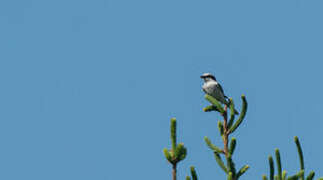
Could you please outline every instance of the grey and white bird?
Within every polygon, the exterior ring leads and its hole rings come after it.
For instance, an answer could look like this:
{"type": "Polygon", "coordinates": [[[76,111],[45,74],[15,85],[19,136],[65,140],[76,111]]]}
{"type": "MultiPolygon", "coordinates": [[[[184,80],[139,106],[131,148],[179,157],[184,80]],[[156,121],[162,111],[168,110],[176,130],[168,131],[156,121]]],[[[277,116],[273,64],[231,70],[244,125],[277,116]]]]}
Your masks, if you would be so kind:
{"type": "MultiPolygon", "coordinates": [[[[204,83],[202,87],[203,91],[207,94],[213,97],[218,101],[225,105],[229,106],[229,101],[227,101],[228,96],[225,96],[222,86],[218,83],[215,77],[210,73],[205,73],[200,76],[204,81],[204,83]]],[[[235,113],[237,114],[238,113],[235,109],[235,113]]]]}
{"type": "Polygon", "coordinates": [[[205,73],[200,76],[204,81],[204,83],[202,87],[203,91],[207,94],[215,98],[215,99],[223,104],[228,105],[228,101],[225,99],[227,98],[224,93],[222,86],[218,83],[215,77],[210,73],[205,73]]]}

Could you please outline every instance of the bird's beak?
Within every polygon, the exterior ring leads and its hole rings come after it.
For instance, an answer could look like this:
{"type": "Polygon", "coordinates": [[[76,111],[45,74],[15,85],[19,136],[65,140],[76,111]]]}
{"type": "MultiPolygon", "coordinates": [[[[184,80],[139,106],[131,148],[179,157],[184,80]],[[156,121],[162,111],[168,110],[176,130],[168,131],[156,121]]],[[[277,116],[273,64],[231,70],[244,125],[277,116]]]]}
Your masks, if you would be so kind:
{"type": "Polygon", "coordinates": [[[205,76],[201,76],[199,77],[203,79],[204,77],[205,76]]]}

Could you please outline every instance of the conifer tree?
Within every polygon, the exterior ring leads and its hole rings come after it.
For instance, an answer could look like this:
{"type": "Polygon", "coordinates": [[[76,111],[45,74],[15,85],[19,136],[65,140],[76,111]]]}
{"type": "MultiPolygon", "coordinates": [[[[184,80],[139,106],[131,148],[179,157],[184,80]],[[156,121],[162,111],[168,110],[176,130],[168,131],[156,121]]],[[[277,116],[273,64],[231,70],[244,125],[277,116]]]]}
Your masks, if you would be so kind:
{"type": "MultiPolygon", "coordinates": [[[[236,131],[243,121],[246,115],[248,104],[245,96],[241,95],[242,103],[241,112],[237,114],[235,108],[233,99],[229,97],[229,105],[223,105],[211,96],[207,95],[204,97],[212,104],[202,109],[205,112],[219,112],[223,119],[218,121],[218,129],[223,142],[223,149],[213,144],[210,139],[206,136],[204,140],[206,144],[213,153],[218,166],[227,174],[227,180],[237,180],[249,169],[249,165],[243,165],[238,171],[233,159],[233,155],[237,144],[237,139],[233,136],[230,140],[230,136],[236,131]],[[239,117],[235,120],[236,115],[239,117]]],[[[277,173],[275,176],[275,170],[273,157],[269,155],[269,180],[313,180],[315,175],[314,171],[312,171],[305,177],[305,168],[303,154],[301,146],[298,137],[294,137],[294,139],[298,152],[300,167],[299,171],[294,174],[288,176],[286,170],[282,170],[282,166],[279,149],[275,149],[275,156],[277,169],[277,173]]],[[[166,158],[172,166],[172,180],[176,180],[177,176],[177,166],[180,161],[184,160],[187,154],[187,150],[183,143],[177,143],[176,132],[176,119],[172,117],[170,126],[171,132],[171,149],[164,148],[163,151],[166,158]]],[[[198,180],[197,172],[194,166],[190,166],[190,176],[186,176],[186,180],[198,180]]],[[[264,180],[268,180],[267,176],[263,174],[262,179],[264,180]]],[[[316,179],[319,180],[323,180],[323,177],[316,179]]]]}
{"type": "Polygon", "coordinates": [[[185,159],[187,153],[187,149],[185,148],[183,143],[178,143],[177,145],[176,130],[176,120],[177,119],[173,118],[171,120],[171,128],[170,126],[171,132],[171,137],[170,135],[171,141],[171,149],[164,148],[163,151],[166,158],[172,165],[172,174],[173,180],[176,180],[177,178],[177,165],[180,161],[185,159]]]}
{"type": "Polygon", "coordinates": [[[235,116],[237,115],[235,112],[234,102],[232,98],[229,99],[229,109],[230,115],[228,118],[228,106],[226,105],[223,107],[216,99],[209,95],[204,96],[211,104],[203,109],[205,112],[216,111],[220,113],[224,120],[218,120],[218,127],[223,143],[223,148],[218,147],[212,143],[210,139],[206,136],[204,139],[208,147],[213,151],[215,159],[219,166],[226,174],[228,180],[237,180],[249,169],[249,165],[244,165],[237,171],[233,158],[233,156],[237,142],[236,138],[232,137],[230,141],[230,138],[229,138],[232,133],[234,133],[244,120],[247,110],[248,105],[246,99],[244,95],[241,96],[242,100],[242,107],[241,111],[237,120],[235,122],[235,116]],[[222,157],[226,160],[224,162],[222,157]]]}

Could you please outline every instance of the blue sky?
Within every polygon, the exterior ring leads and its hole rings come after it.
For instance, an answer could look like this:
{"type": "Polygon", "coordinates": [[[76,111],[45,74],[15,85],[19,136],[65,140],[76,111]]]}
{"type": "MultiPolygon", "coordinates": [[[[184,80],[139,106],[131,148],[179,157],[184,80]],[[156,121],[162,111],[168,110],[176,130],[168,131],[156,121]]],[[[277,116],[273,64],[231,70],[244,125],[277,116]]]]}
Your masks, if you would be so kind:
{"type": "Polygon", "coordinates": [[[274,148],[280,147],[284,167],[290,173],[294,173],[298,168],[297,152],[293,140],[294,135],[299,136],[303,148],[307,170],[315,170],[318,176],[323,176],[322,157],[323,146],[321,142],[323,122],[322,108],[323,26],[321,22],[323,1],[315,0],[257,1],[253,0],[237,1],[227,1],[207,0],[203,1],[181,0],[176,1],[126,0],[64,0],[49,1],[39,0],[1,0],[0,5],[0,110],[0,179],[13,180],[23,179],[38,180],[82,180],[95,179],[99,180],[150,179],[162,180],[171,178],[171,170],[162,153],[163,147],[170,147],[169,132],[169,121],[172,116],[178,119],[178,138],[188,147],[188,156],[179,166],[179,179],[183,179],[189,172],[189,166],[196,166],[200,179],[224,179],[224,174],[217,165],[212,154],[204,143],[203,136],[209,136],[217,146],[221,144],[216,124],[220,116],[214,113],[204,113],[201,109],[209,103],[202,97],[200,73],[212,72],[222,84],[227,95],[233,97],[239,109],[241,93],[245,94],[249,103],[249,109],[245,121],[234,135],[238,139],[236,153],[234,157],[237,167],[248,164],[252,167],[241,179],[260,179],[262,174],[268,173],[267,156],[274,153],[274,148]]]}

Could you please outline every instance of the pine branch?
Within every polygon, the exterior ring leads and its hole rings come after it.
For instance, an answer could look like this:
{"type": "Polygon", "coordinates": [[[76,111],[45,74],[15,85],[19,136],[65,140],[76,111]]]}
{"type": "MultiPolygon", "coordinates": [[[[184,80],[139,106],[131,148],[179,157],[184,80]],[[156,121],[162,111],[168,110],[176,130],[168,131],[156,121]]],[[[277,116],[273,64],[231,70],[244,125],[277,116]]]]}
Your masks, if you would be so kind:
{"type": "Polygon", "coordinates": [[[218,110],[221,114],[224,113],[224,110],[220,102],[219,102],[213,97],[209,95],[205,95],[205,98],[217,108],[217,112],[218,110]]]}
{"type": "Polygon", "coordinates": [[[195,167],[193,166],[192,165],[190,169],[191,171],[192,180],[198,180],[196,170],[195,172],[195,167]]]}
{"type": "Polygon", "coordinates": [[[172,179],[175,180],[176,180],[177,176],[177,164],[182,160],[184,160],[187,154],[187,150],[184,145],[185,144],[181,143],[177,144],[176,137],[176,120],[177,119],[173,118],[171,120],[170,132],[171,136],[170,135],[171,141],[171,149],[169,150],[166,148],[163,149],[164,156],[165,156],[169,163],[170,162],[172,166],[172,179]]]}
{"type": "Polygon", "coordinates": [[[276,148],[275,151],[276,160],[277,166],[278,175],[276,176],[278,176],[278,180],[282,180],[282,173],[281,162],[279,149],[276,148]]]}
{"type": "Polygon", "coordinates": [[[274,164],[272,156],[269,156],[269,160],[270,172],[270,180],[274,180],[274,164]]]}
{"type": "Polygon", "coordinates": [[[233,133],[239,126],[242,122],[243,121],[247,111],[247,108],[248,104],[246,100],[245,95],[243,95],[241,96],[243,104],[242,105],[242,110],[238,119],[233,125],[230,129],[229,132],[229,133],[233,133]]]}
{"type": "Polygon", "coordinates": [[[235,164],[232,158],[236,145],[236,138],[232,138],[230,143],[229,138],[230,134],[234,132],[238,128],[242,122],[246,114],[247,108],[247,103],[246,99],[244,95],[242,95],[242,110],[237,121],[234,124],[234,119],[235,115],[237,115],[232,98],[229,99],[230,119],[228,119],[228,106],[226,105],[222,107],[221,103],[211,96],[207,95],[204,97],[212,104],[203,109],[206,112],[212,111],[216,111],[220,112],[221,116],[223,117],[223,121],[218,121],[218,128],[223,141],[223,150],[212,144],[210,139],[206,137],[204,139],[206,143],[213,152],[215,157],[216,161],[220,167],[227,175],[227,179],[234,180],[238,180],[242,174],[243,175],[249,168],[248,164],[244,166],[236,173],[235,164]],[[226,166],[222,160],[221,155],[222,153],[226,160],[226,166]]]}
{"type": "MultiPolygon", "coordinates": [[[[296,144],[299,157],[300,165],[300,170],[304,170],[305,169],[304,165],[304,161],[302,149],[298,138],[296,135],[294,138],[295,144],[296,144]]],[[[304,174],[300,179],[300,180],[304,180],[304,174]]]]}
{"type": "MultiPolygon", "coordinates": [[[[294,139],[298,152],[300,163],[300,170],[295,174],[287,177],[287,171],[285,170],[282,171],[281,159],[279,149],[275,149],[276,163],[278,171],[277,175],[274,176],[274,164],[272,156],[269,156],[270,177],[270,180],[313,180],[315,175],[315,171],[311,171],[307,177],[305,179],[305,168],[303,154],[302,150],[298,137],[295,136],[294,139]]],[[[267,180],[267,176],[263,175],[263,180],[267,180]]],[[[318,180],[323,180],[323,178],[319,178],[318,180]]]]}

